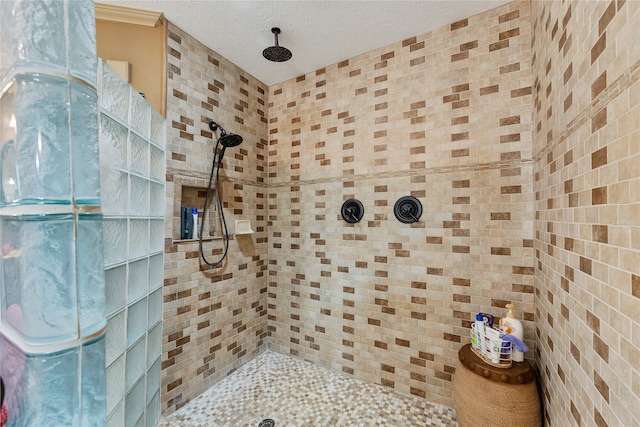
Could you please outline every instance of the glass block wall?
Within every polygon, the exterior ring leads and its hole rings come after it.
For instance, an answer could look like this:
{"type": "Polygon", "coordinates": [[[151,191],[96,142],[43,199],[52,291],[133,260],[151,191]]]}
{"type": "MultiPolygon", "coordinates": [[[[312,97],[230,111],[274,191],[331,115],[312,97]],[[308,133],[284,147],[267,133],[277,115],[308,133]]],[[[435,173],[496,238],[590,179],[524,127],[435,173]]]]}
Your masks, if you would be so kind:
{"type": "Polygon", "coordinates": [[[9,426],[59,425],[70,426],[101,426],[106,418],[105,332],[106,328],[103,257],[103,220],[101,209],[98,150],[98,122],[95,32],[93,1],[87,0],[64,0],[45,1],[3,0],[0,5],[0,234],[2,253],[0,260],[0,373],[5,383],[9,426]]]}
{"type": "Polygon", "coordinates": [[[165,121],[137,92],[106,64],[101,61],[98,72],[100,108],[100,162],[104,220],[107,334],[106,343],[107,387],[107,425],[115,427],[156,426],[160,415],[161,350],[162,338],[162,300],[165,190],[165,121]]]}

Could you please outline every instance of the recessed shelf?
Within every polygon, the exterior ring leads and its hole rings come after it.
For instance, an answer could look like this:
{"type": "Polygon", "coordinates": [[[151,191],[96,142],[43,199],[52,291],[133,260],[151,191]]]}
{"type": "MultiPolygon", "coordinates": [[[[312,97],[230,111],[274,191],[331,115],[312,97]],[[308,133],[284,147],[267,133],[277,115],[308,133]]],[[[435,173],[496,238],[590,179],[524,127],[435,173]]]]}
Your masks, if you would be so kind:
{"type": "MultiPolygon", "coordinates": [[[[207,181],[204,179],[180,176],[174,176],[174,197],[172,221],[172,239],[174,243],[181,243],[196,242],[199,240],[195,234],[193,239],[187,239],[181,238],[181,206],[187,207],[190,213],[192,208],[198,209],[198,234],[201,231],[203,214],[203,209],[207,191],[207,181]]],[[[213,188],[209,195],[206,219],[204,223],[204,230],[203,241],[208,241],[222,238],[221,228],[221,223],[216,200],[216,194],[213,188]]]]}

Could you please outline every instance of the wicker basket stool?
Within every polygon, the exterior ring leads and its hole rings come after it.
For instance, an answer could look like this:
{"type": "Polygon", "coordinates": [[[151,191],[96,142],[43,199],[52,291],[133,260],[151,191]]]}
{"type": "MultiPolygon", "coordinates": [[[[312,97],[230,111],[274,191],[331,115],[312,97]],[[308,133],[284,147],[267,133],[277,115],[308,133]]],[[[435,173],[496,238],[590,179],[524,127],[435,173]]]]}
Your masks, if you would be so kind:
{"type": "Polygon", "coordinates": [[[540,402],[535,380],[535,374],[528,361],[520,362],[514,362],[510,368],[502,368],[494,367],[486,363],[472,351],[468,343],[459,352],[459,362],[455,371],[453,388],[455,405],[459,427],[541,427],[541,415],[540,402]]]}

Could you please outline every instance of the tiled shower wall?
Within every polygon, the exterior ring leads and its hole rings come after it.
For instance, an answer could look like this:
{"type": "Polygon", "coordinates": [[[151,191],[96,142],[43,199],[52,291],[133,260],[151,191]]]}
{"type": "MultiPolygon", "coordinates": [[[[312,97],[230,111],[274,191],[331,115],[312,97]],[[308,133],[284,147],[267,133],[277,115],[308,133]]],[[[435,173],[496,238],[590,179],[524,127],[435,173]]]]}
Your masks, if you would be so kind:
{"type": "MultiPolygon", "coordinates": [[[[180,407],[256,355],[266,346],[267,316],[266,279],[267,275],[266,218],[267,191],[266,182],[267,87],[175,26],[169,23],[168,34],[167,173],[165,249],[162,410],[170,412],[180,407]],[[205,190],[209,177],[217,133],[211,133],[208,123],[213,120],[230,132],[244,136],[243,144],[226,151],[221,172],[223,199],[229,230],[232,235],[228,258],[222,268],[210,269],[201,266],[197,241],[178,241],[180,206],[183,201],[182,186],[189,187],[189,195],[197,188],[205,190]],[[233,236],[235,219],[249,219],[256,233],[248,236],[233,236]]],[[[216,260],[222,252],[223,242],[215,238],[204,242],[205,254],[209,260],[216,260]]],[[[194,199],[185,192],[184,202],[188,204],[194,199]]]]}
{"type": "Polygon", "coordinates": [[[535,177],[536,330],[537,354],[543,381],[547,424],[555,426],[628,426],[640,424],[640,375],[637,370],[640,357],[640,225],[640,39],[640,1],[532,2],[532,16],[534,36],[534,141],[535,177]]]}
{"type": "Polygon", "coordinates": [[[268,299],[270,343],[278,352],[295,355],[375,383],[452,406],[452,378],[459,348],[469,341],[469,328],[473,313],[481,311],[503,316],[505,303],[515,302],[518,317],[524,318],[526,343],[534,347],[534,292],[532,120],[530,10],[528,1],[513,3],[270,87],[269,102],[268,191],[269,257],[268,299]],[[420,221],[410,226],[396,221],[393,211],[397,198],[413,194],[425,208],[420,221]],[[344,199],[357,198],[364,204],[364,219],[356,224],[346,224],[339,215],[344,199]]]}

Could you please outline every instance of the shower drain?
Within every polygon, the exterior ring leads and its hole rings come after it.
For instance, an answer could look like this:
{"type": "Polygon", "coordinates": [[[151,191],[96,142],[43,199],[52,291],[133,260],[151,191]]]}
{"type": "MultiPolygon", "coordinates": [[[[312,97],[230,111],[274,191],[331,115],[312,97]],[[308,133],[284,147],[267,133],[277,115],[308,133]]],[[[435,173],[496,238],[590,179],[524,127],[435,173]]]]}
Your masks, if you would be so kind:
{"type": "Polygon", "coordinates": [[[258,425],[258,427],[275,427],[275,421],[272,419],[263,419],[258,425]]]}

